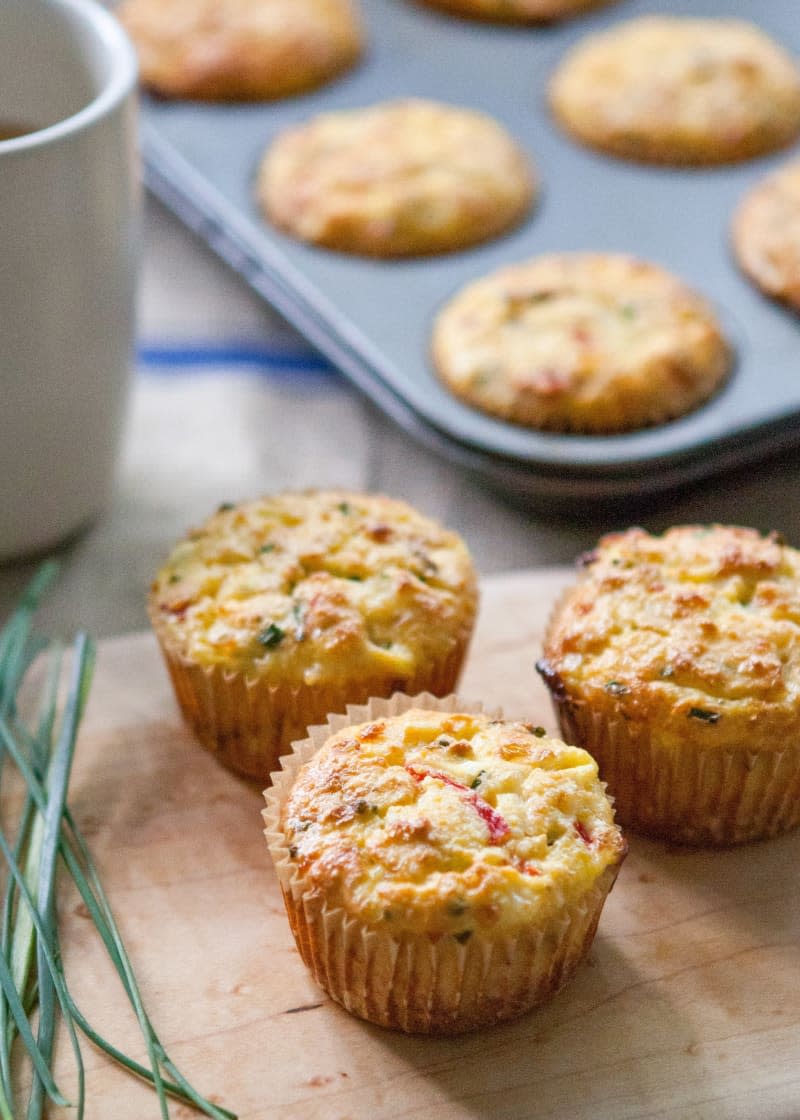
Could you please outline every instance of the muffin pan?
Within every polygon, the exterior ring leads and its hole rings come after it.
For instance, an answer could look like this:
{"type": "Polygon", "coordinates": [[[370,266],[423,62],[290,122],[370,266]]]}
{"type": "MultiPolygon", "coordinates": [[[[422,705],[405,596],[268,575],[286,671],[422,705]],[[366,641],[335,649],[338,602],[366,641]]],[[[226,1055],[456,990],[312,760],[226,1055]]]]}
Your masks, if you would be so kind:
{"type": "Polygon", "coordinates": [[[148,186],[396,423],[417,439],[518,497],[595,499],[670,488],[800,442],[800,322],[792,312],[768,301],[738,272],[730,250],[729,218],[747,189],[793,154],[790,150],[734,166],[686,170],[633,165],[581,148],[557,128],[546,106],[546,82],[566,50],[579,39],[614,22],[652,12],[750,19],[794,53],[800,53],[800,30],[794,1],[706,0],[700,14],[692,0],[624,0],[584,17],[545,27],[498,26],[453,18],[404,0],[360,0],[369,44],[363,62],[351,73],[313,94],[268,104],[215,105],[142,98],[142,146],[148,186]],[[454,399],[435,377],[428,356],[430,328],[438,309],[464,284],[505,264],[549,251],[623,251],[668,268],[709,298],[737,354],[733,374],[720,393],[694,413],[662,425],[623,435],[593,436],[540,433],[487,416],[454,399]],[[261,215],[253,196],[254,177],[263,152],[277,132],[326,109],[355,107],[401,96],[422,96],[486,111],[505,124],[533,157],[543,185],[538,204],[521,227],[493,242],[445,256],[387,261],[351,257],[298,243],[273,229],[261,215]]]}

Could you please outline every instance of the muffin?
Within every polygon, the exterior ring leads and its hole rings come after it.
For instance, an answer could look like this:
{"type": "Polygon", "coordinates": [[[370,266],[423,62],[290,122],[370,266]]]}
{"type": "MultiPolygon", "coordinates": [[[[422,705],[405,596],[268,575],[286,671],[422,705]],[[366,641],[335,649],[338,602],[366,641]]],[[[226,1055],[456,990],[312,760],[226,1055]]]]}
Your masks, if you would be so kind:
{"type": "Polygon", "coordinates": [[[558,122],[580,142],[607,153],[636,161],[681,165],[711,165],[742,160],[786,146],[800,134],[800,73],[792,57],[755,25],[740,20],[646,16],[620,23],[579,43],[565,58],[552,78],[549,93],[551,107],[558,122]]]}
{"type": "Polygon", "coordinates": [[[620,254],[573,253],[548,255],[503,268],[468,285],[447,303],[435,320],[432,337],[432,360],[440,378],[452,393],[474,408],[532,428],[565,432],[617,433],[666,421],[698,407],[721,385],[731,368],[731,352],[709,305],[677,278],[657,266],[620,254]]]}
{"type": "Polygon", "coordinates": [[[549,624],[539,669],[550,690],[563,736],[591,752],[614,800],[622,826],[686,844],[727,845],[771,836],[795,827],[800,819],[800,554],[773,533],[764,537],[752,529],[713,525],[676,527],[657,537],[637,528],[605,536],[585,560],[582,576],[558,605],[549,624]]]}
{"type": "Polygon", "coordinates": [[[354,64],[362,52],[362,34],[359,17],[350,0],[124,0],[116,11],[138,51],[142,84],[158,94],[173,98],[219,101],[268,100],[288,96],[322,85],[354,64]]]}
{"type": "Polygon", "coordinates": [[[615,0],[418,0],[427,6],[441,9],[453,14],[477,19],[501,22],[548,22],[575,16],[615,2],[615,0]]]}
{"type": "Polygon", "coordinates": [[[397,257],[448,252],[489,239],[517,224],[529,209],[535,192],[534,174],[525,154],[502,126],[483,113],[419,99],[403,99],[362,108],[322,113],[304,124],[281,133],[271,145],[262,162],[257,185],[258,200],[267,218],[279,229],[300,240],[339,251],[378,257],[397,257]]]}
{"type": "Polygon", "coordinates": [[[280,754],[312,724],[352,703],[401,691],[447,694],[455,687],[470,639],[477,606],[477,577],[462,539],[397,499],[342,491],[310,491],[270,496],[236,505],[225,505],[175,547],[152,583],[147,609],[184,715],[200,742],[232,769],[264,783],[280,754]]]}
{"type": "Polygon", "coordinates": [[[542,729],[485,715],[453,697],[439,704],[430,695],[375,703],[329,722],[282,761],[284,769],[267,793],[266,833],[299,952],[319,984],[350,1012],[374,1023],[407,1032],[455,1033],[512,1019],[552,996],[566,983],[589,950],[606,897],[627,850],[593,760],[586,752],[546,736],[542,729]]]}
{"type": "Polygon", "coordinates": [[[783,302],[800,313],[800,160],[794,160],[771,174],[750,190],[737,209],[733,223],[733,241],[736,258],[744,273],[767,295],[783,302]]]}

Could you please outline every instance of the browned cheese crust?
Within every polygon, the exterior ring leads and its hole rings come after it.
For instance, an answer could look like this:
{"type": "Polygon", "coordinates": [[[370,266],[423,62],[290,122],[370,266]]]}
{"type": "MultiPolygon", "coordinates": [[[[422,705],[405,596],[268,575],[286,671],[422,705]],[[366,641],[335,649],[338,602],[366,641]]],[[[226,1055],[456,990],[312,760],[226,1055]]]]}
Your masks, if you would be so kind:
{"type": "Polygon", "coordinates": [[[734,251],[741,268],[764,293],[789,305],[800,312],[800,161],[793,161],[756,185],[745,197],[734,216],[733,229],[734,251]]]}
{"type": "Polygon", "coordinates": [[[467,548],[459,536],[397,499],[345,491],[309,491],[275,495],[224,507],[175,546],[153,582],[147,605],[185,715],[203,743],[233,767],[266,781],[280,753],[311,724],[321,722],[329,712],[398,690],[444,695],[455,687],[471,635],[477,604],[477,579],[467,548]]]}
{"type": "Polygon", "coordinates": [[[730,370],[731,353],[709,305],[677,278],[657,266],[622,255],[577,253],[545,256],[501,269],[467,286],[446,305],[435,320],[431,354],[440,377],[455,395],[482,411],[534,428],[581,432],[620,432],[663,422],[696,408],[720,386],[730,370]]]}
{"type": "Polygon", "coordinates": [[[800,72],[791,56],[756,26],[743,21],[662,16],[646,16],[619,24],[606,31],[586,38],[567,55],[552,78],[549,94],[552,111],[560,124],[582,143],[623,158],[656,163],[699,165],[738,161],[788,145],[800,133],[800,72]]]}
{"type": "Polygon", "coordinates": [[[627,850],[593,760],[587,753],[546,736],[542,729],[481,714],[416,708],[411,700],[409,711],[346,727],[330,736],[289,781],[297,756],[288,761],[287,792],[267,796],[267,832],[299,950],[321,985],[349,1009],[371,1021],[406,1030],[455,1032],[511,1018],[556,993],[588,952],[605,899],[627,850]]]}
{"type": "Polygon", "coordinates": [[[265,100],[284,97],[318,86],[354,64],[362,52],[362,32],[356,10],[350,0],[124,0],[117,13],[133,40],[139,55],[142,84],[167,97],[204,100],[265,100]]]}
{"type": "Polygon", "coordinates": [[[582,576],[554,612],[539,668],[550,688],[565,736],[596,755],[623,824],[686,842],[731,843],[784,831],[800,821],[800,554],[772,534],[765,537],[751,529],[716,525],[675,527],[659,537],[637,529],[604,537],[587,560],[582,576]]]}
{"type": "Polygon", "coordinates": [[[534,173],[522,150],[501,125],[482,113],[418,99],[405,99],[361,109],[327,112],[278,136],[264,157],[257,184],[257,195],[264,212],[276,227],[301,240],[338,251],[381,257],[397,257],[448,252],[494,237],[518,223],[530,208],[536,189],[534,173]]]}

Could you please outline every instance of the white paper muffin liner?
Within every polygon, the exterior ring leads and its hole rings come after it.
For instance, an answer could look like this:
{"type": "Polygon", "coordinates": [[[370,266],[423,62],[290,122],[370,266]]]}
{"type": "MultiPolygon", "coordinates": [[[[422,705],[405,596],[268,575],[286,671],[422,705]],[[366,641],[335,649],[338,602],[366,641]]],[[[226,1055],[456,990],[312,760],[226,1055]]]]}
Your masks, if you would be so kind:
{"type": "Polygon", "coordinates": [[[665,745],[654,738],[650,728],[637,722],[610,718],[606,712],[592,710],[586,703],[553,697],[562,737],[593,754],[614,801],[617,820],[626,828],[684,844],[725,846],[775,836],[800,824],[800,742],[775,750],[754,750],[746,745],[702,748],[688,734],[686,740],[665,745]]]}
{"type": "MultiPolygon", "coordinates": [[[[583,748],[596,759],[601,777],[614,804],[616,820],[623,828],[678,844],[723,847],[776,836],[800,825],[800,741],[772,750],[757,750],[748,744],[702,747],[688,728],[684,740],[659,741],[658,729],[615,713],[611,698],[603,695],[604,708],[593,708],[589,702],[546,680],[562,738],[567,742],[583,748]]],[[[575,588],[569,587],[556,599],[544,635],[545,652],[555,621],[575,588]]]]}
{"type": "MultiPolygon", "coordinates": [[[[344,710],[347,704],[394,692],[397,686],[396,676],[377,673],[371,676],[312,686],[299,683],[275,683],[218,665],[202,666],[181,655],[156,625],[156,633],[182,715],[201,745],[215,755],[224,765],[248,778],[265,783],[277,765],[280,755],[288,751],[293,741],[305,735],[309,726],[324,720],[329,712],[344,710]]],[[[448,652],[437,660],[420,665],[413,677],[403,685],[411,692],[430,691],[440,696],[449,694],[457,685],[472,636],[472,623],[453,639],[448,652]]]]}
{"type": "Polygon", "coordinates": [[[281,810],[301,766],[339,729],[383,716],[395,716],[413,707],[431,710],[477,712],[483,708],[451,696],[441,700],[425,693],[414,698],[397,694],[390,700],[374,700],[363,707],[348,707],[346,715],[331,716],[325,725],[311,728],[307,739],[293,745],[293,752],[281,760],[282,770],[273,776],[273,787],[266,791],[265,832],[298,950],[319,985],[349,1012],[378,1025],[412,1033],[453,1034],[515,1018],[554,995],[569,979],[591,946],[604,902],[617,874],[619,863],[607,868],[577,903],[557,905],[544,923],[511,936],[476,930],[464,945],[452,937],[376,930],[345,911],[328,905],[322,893],[305,879],[290,858],[288,845],[280,824],[281,810]]]}

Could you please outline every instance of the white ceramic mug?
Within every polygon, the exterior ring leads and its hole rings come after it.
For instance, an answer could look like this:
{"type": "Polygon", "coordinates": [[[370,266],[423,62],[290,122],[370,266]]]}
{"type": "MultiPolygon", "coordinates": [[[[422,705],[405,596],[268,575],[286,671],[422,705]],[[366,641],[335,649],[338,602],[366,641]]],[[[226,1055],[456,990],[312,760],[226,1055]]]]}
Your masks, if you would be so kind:
{"type": "Polygon", "coordinates": [[[87,525],[106,505],[110,497],[132,365],[140,208],[136,144],[136,62],[133,48],[115,18],[92,0],[0,0],[0,132],[7,136],[12,125],[34,130],[0,142],[0,560],[48,548],[87,525]]]}

